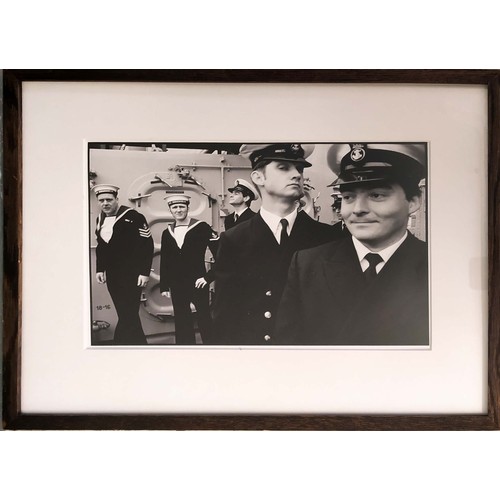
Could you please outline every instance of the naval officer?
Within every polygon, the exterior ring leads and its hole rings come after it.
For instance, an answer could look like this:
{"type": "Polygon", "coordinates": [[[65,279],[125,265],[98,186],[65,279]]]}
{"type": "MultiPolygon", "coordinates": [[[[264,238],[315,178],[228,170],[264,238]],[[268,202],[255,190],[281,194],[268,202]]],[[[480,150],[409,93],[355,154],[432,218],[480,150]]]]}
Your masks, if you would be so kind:
{"type": "Polygon", "coordinates": [[[292,261],[287,284],[279,310],[276,336],[279,344],[297,345],[429,345],[428,253],[426,243],[416,238],[407,229],[409,216],[421,208],[422,198],[419,183],[426,175],[425,145],[352,144],[340,160],[337,186],[340,190],[342,218],[351,235],[314,249],[297,252],[292,261]]]}
{"type": "Polygon", "coordinates": [[[224,226],[226,230],[231,228],[238,224],[248,220],[256,214],[250,208],[251,203],[258,198],[258,194],[254,186],[249,182],[244,179],[236,179],[234,186],[228,189],[229,193],[229,204],[234,208],[234,212],[225,217],[224,222],[224,226]]]}
{"type": "Polygon", "coordinates": [[[96,222],[96,235],[97,239],[96,256],[96,278],[98,283],[106,283],[118,316],[118,320],[114,334],[113,343],[117,345],[135,345],[148,344],[143,330],[139,316],[139,311],[141,292],[148,282],[151,269],[154,245],[150,230],[144,216],[132,208],[125,206],[120,206],[118,196],[119,187],[109,184],[101,184],[93,187],[101,211],[96,222]]]}
{"type": "Polygon", "coordinates": [[[215,296],[213,308],[214,328],[214,343],[228,345],[272,345],[276,312],[285,283],[290,260],[296,250],[317,246],[332,239],[332,227],[314,220],[303,211],[299,210],[299,201],[304,195],[303,169],[312,166],[305,158],[304,148],[299,144],[254,144],[241,146],[240,154],[249,158],[252,166],[251,179],[262,199],[261,210],[254,217],[221,234],[215,269],[215,296]]]}

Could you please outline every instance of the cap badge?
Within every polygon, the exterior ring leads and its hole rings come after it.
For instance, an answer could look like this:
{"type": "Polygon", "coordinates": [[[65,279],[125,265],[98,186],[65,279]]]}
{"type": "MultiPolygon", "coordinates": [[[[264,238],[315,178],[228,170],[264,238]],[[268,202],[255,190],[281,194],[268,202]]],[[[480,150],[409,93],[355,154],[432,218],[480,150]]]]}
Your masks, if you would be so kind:
{"type": "Polygon", "coordinates": [[[360,145],[354,145],[350,155],[351,159],[356,162],[359,161],[363,160],[366,154],[366,153],[362,146],[360,145]]]}
{"type": "Polygon", "coordinates": [[[298,144],[292,144],[291,146],[291,150],[295,152],[299,152],[300,148],[300,145],[298,144]]]}

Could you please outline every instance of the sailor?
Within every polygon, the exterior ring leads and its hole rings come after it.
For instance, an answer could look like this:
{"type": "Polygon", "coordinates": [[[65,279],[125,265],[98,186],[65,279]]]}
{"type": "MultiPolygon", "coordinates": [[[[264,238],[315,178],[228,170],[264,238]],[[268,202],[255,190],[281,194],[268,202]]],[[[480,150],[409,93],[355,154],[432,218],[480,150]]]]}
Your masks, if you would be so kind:
{"type": "Polygon", "coordinates": [[[339,156],[337,185],[341,198],[341,216],[351,235],[317,248],[298,252],[293,258],[277,321],[276,340],[279,344],[302,345],[429,345],[428,253],[426,243],[418,239],[408,231],[409,216],[417,212],[423,203],[419,184],[426,174],[425,144],[360,144],[345,145],[343,154],[339,156]]]}
{"type": "Polygon", "coordinates": [[[234,186],[228,189],[230,193],[229,198],[229,204],[234,208],[234,212],[225,217],[224,222],[225,229],[228,230],[236,225],[249,219],[255,215],[255,212],[250,209],[251,202],[258,198],[258,194],[254,186],[249,182],[243,179],[236,179],[234,186]]]}
{"type": "Polygon", "coordinates": [[[96,258],[96,278],[98,283],[106,283],[118,316],[118,321],[115,329],[113,341],[114,345],[135,345],[148,344],[139,317],[139,311],[141,292],[148,282],[151,269],[154,245],[150,230],[144,216],[130,207],[119,205],[118,193],[119,187],[109,184],[100,184],[93,187],[94,192],[101,210],[96,222],[96,235],[97,239],[96,258]]]}
{"type": "Polygon", "coordinates": [[[196,307],[196,316],[203,343],[207,343],[211,335],[211,320],[209,308],[209,279],[206,268],[205,259],[206,251],[213,236],[212,228],[206,223],[189,216],[190,197],[184,194],[170,194],[165,199],[174,220],[162,234],[161,247],[160,276],[160,291],[163,296],[171,298],[174,311],[175,325],[175,337],[177,345],[196,345],[193,315],[191,311],[191,303],[196,307]]]}
{"type": "Polygon", "coordinates": [[[246,144],[241,147],[240,154],[249,158],[252,166],[251,179],[262,200],[261,210],[252,218],[221,234],[215,269],[215,297],[213,309],[214,327],[214,343],[234,345],[268,345],[273,343],[273,335],[277,309],[285,282],[291,257],[296,250],[317,246],[332,239],[332,227],[314,220],[302,210],[298,210],[300,200],[304,195],[303,169],[312,166],[305,158],[305,151],[301,144],[246,144]]]}

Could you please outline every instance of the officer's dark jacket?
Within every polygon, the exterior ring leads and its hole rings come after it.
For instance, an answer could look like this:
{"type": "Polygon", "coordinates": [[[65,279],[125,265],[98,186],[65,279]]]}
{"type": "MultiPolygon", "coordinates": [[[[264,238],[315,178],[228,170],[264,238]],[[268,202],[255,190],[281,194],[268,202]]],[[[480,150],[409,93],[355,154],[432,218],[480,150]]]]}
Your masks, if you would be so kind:
{"type": "Polygon", "coordinates": [[[297,253],[292,260],[287,283],[279,310],[275,338],[276,343],[295,345],[429,345],[428,274],[427,245],[409,234],[406,239],[386,263],[374,281],[367,284],[360,265],[358,257],[350,237],[316,248],[297,253]]]}
{"type": "Polygon", "coordinates": [[[235,218],[234,220],[235,213],[230,214],[224,218],[224,224],[225,230],[226,230],[230,229],[236,225],[240,224],[256,215],[255,211],[254,213],[250,208],[248,208],[243,212],[241,214],[235,222],[235,218]]]}
{"type": "Polygon", "coordinates": [[[97,240],[96,257],[97,261],[96,266],[97,272],[111,272],[115,274],[139,275],[150,276],[154,245],[150,230],[144,216],[135,210],[125,206],[120,206],[117,212],[111,239],[107,243],[100,237],[100,231],[106,217],[102,211],[96,219],[96,234],[97,240]]]}
{"type": "Polygon", "coordinates": [[[192,286],[195,280],[201,277],[206,277],[205,254],[213,235],[211,227],[205,222],[191,219],[189,225],[182,248],[179,248],[175,239],[173,231],[175,224],[169,224],[168,228],[162,233],[161,248],[160,273],[160,292],[166,291],[173,287],[181,285],[187,285],[192,286]]]}
{"type": "Polygon", "coordinates": [[[250,219],[221,234],[215,268],[215,296],[213,308],[215,343],[231,345],[255,345],[272,343],[273,331],[277,309],[286,280],[290,260],[296,250],[317,246],[333,239],[332,226],[315,221],[304,212],[300,211],[294,224],[287,245],[281,248],[271,231],[259,213],[250,219]]]}

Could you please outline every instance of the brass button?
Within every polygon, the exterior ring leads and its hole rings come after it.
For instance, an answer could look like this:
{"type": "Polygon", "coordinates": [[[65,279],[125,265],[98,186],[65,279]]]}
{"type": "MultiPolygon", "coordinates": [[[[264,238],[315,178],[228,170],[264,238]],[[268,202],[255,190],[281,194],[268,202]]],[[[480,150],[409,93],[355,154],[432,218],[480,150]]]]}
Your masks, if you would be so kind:
{"type": "Polygon", "coordinates": [[[269,319],[273,316],[272,315],[270,311],[266,311],[264,314],[265,318],[269,319]]]}
{"type": "Polygon", "coordinates": [[[269,290],[266,292],[266,296],[271,296],[272,294],[271,290],[269,290]]]}
{"type": "Polygon", "coordinates": [[[266,335],[265,334],[264,339],[266,342],[270,340],[272,338],[268,335],[266,335]]]}

